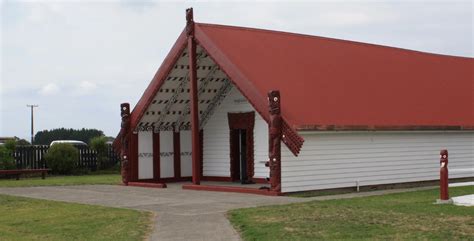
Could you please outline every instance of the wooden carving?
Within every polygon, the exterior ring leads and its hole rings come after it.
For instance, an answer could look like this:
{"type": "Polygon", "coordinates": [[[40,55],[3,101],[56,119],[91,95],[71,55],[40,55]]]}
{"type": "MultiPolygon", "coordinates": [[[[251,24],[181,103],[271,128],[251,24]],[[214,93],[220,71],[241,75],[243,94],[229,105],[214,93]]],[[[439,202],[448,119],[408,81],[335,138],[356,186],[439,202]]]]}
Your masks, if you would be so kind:
{"type": "Polygon", "coordinates": [[[193,36],[194,34],[194,27],[193,12],[193,8],[190,8],[186,9],[186,19],[187,23],[186,26],[186,30],[187,36],[193,36]]]}
{"type": "Polygon", "coordinates": [[[449,196],[448,185],[449,181],[448,180],[448,151],[446,150],[441,150],[440,153],[440,199],[443,200],[449,200],[449,196]]]}
{"type": "Polygon", "coordinates": [[[121,105],[121,116],[122,120],[121,125],[121,145],[122,143],[121,152],[121,168],[122,182],[127,186],[130,179],[130,177],[129,148],[130,116],[130,106],[128,103],[124,103],[122,104],[121,105]]]}
{"type": "Polygon", "coordinates": [[[266,165],[270,168],[270,178],[271,190],[279,192],[281,191],[281,149],[282,127],[282,120],[280,108],[280,95],[279,91],[270,91],[268,94],[270,116],[269,121],[269,160],[266,165]]]}

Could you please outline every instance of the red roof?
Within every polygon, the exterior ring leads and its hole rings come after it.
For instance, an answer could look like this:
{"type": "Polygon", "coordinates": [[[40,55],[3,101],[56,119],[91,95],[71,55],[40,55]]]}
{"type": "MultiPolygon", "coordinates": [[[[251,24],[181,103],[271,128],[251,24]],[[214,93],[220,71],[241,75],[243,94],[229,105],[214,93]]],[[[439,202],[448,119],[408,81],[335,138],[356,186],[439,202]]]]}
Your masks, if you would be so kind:
{"type": "MultiPolygon", "coordinates": [[[[241,88],[244,93],[256,92],[253,102],[263,102],[267,92],[271,90],[281,90],[282,115],[292,127],[306,129],[330,129],[338,126],[360,128],[385,128],[405,129],[436,127],[474,127],[474,62],[472,58],[457,57],[433,54],[363,43],[304,35],[264,30],[205,24],[196,24],[196,38],[206,50],[210,48],[221,55],[230,67],[238,70],[240,76],[236,79],[228,72],[229,76],[238,86],[250,81],[255,90],[241,88]]],[[[221,66],[225,71],[227,66],[221,66]]]]}
{"type": "MultiPolygon", "coordinates": [[[[286,143],[295,154],[299,151],[303,140],[290,129],[317,130],[370,130],[375,129],[398,130],[423,129],[474,129],[474,58],[469,58],[440,55],[363,43],[275,31],[196,23],[195,28],[195,39],[206,51],[265,120],[268,120],[267,93],[271,90],[279,90],[281,95],[282,115],[285,121],[284,133],[287,137],[286,143]]],[[[131,114],[131,129],[135,128],[186,45],[186,35],[183,31],[131,114]]]]}

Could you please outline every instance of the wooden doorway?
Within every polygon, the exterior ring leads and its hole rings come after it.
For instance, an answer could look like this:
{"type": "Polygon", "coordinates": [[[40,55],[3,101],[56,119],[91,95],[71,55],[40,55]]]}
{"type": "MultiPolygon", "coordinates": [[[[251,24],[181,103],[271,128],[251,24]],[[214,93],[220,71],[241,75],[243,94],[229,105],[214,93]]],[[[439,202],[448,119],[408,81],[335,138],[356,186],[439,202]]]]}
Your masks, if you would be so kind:
{"type": "Polygon", "coordinates": [[[255,112],[247,112],[245,113],[228,113],[229,128],[230,134],[230,172],[232,181],[236,182],[240,182],[243,184],[248,184],[253,183],[252,179],[254,175],[254,134],[255,112]]]}

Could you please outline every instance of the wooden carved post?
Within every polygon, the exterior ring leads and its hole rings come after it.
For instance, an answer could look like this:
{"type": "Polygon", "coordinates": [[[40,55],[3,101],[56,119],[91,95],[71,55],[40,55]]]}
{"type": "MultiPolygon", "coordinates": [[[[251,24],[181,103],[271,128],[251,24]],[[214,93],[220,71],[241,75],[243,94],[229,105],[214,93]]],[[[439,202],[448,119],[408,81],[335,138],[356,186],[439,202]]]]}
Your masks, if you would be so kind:
{"type": "Polygon", "coordinates": [[[267,163],[270,169],[270,182],[271,186],[270,190],[272,191],[281,192],[281,148],[282,126],[282,121],[280,109],[280,95],[279,91],[271,91],[268,93],[269,107],[270,116],[269,123],[269,160],[267,163]]]}
{"type": "Polygon", "coordinates": [[[121,115],[122,119],[121,126],[121,134],[122,132],[121,139],[121,168],[122,182],[127,186],[130,179],[130,173],[129,152],[130,154],[129,147],[129,142],[130,134],[129,136],[130,128],[130,107],[129,103],[122,103],[121,106],[121,115]]]}
{"type": "Polygon", "coordinates": [[[200,149],[200,142],[198,102],[197,74],[196,57],[196,43],[194,37],[194,31],[193,8],[186,9],[186,19],[187,21],[186,30],[188,41],[189,69],[190,93],[191,121],[192,143],[192,178],[193,184],[198,185],[200,184],[200,156],[201,158],[200,149]]]}
{"type": "Polygon", "coordinates": [[[447,169],[448,163],[448,151],[446,150],[441,150],[440,153],[440,200],[445,201],[449,200],[448,183],[448,167],[447,169]]]}

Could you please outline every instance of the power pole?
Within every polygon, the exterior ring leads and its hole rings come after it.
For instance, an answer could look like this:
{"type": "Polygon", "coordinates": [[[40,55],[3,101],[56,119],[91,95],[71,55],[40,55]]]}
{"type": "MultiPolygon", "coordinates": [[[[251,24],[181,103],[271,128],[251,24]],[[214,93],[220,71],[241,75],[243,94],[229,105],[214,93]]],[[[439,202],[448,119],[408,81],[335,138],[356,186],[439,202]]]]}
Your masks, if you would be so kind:
{"type": "Polygon", "coordinates": [[[34,109],[35,107],[39,107],[39,105],[27,105],[27,107],[31,108],[31,145],[33,145],[34,139],[34,109]]]}

